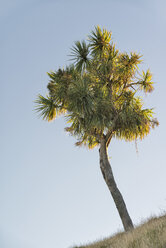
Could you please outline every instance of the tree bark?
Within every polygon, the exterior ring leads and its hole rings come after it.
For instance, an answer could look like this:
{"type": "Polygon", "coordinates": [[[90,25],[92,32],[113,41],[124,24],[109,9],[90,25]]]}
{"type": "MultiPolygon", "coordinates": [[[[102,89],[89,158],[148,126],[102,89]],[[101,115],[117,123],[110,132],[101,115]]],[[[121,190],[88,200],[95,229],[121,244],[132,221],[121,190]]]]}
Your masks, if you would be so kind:
{"type": "Polygon", "coordinates": [[[117,187],[113,174],[110,163],[109,163],[107,151],[106,140],[103,138],[101,141],[99,152],[100,158],[100,168],[103,175],[105,181],[113,198],[114,201],[119,214],[124,227],[125,231],[128,231],[134,228],[132,221],[129,215],[127,210],[126,205],[122,196],[118,188],[117,187]]]}

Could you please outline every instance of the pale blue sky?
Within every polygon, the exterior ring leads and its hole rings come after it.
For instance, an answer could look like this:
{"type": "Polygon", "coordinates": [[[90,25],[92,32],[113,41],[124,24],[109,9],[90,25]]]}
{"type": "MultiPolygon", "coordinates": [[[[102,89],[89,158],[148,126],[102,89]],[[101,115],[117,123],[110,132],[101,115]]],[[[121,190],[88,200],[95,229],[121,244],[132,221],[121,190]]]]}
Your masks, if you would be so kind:
{"type": "Polygon", "coordinates": [[[81,1],[77,0],[1,0],[0,15],[0,26],[1,30],[0,45],[1,111],[0,129],[1,133],[0,148],[1,152],[0,165],[0,248],[66,248],[76,244],[84,243],[110,235],[123,228],[113,201],[103,179],[99,168],[98,149],[89,151],[84,148],[75,148],[73,139],[64,132],[64,121],[62,117],[51,123],[45,122],[38,118],[34,111],[34,101],[38,93],[45,94],[48,81],[46,71],[55,70],[68,64],[70,49],[74,41],[85,38],[96,24],[112,31],[113,40],[121,51],[136,51],[144,55],[143,69],[150,68],[153,72],[155,84],[155,90],[152,94],[145,97],[146,106],[155,107],[156,115],[160,122],[160,126],[153,131],[144,141],[138,143],[139,154],[136,153],[135,144],[118,141],[113,141],[110,147],[109,152],[114,173],[120,190],[124,197],[131,216],[135,224],[148,217],[152,214],[159,214],[166,209],[166,164],[165,160],[166,146],[166,115],[165,111],[166,101],[165,93],[166,89],[165,75],[166,41],[166,19],[165,15],[166,5],[165,0],[102,0],[88,0],[81,1]]]}

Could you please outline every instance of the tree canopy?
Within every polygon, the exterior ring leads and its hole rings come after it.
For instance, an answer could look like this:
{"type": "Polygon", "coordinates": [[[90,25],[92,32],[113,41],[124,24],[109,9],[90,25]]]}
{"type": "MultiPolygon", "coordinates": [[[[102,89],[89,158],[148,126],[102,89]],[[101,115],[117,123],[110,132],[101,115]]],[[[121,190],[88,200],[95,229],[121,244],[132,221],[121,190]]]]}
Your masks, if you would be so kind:
{"type": "Polygon", "coordinates": [[[151,93],[154,88],[152,78],[152,74],[149,69],[140,73],[139,69],[139,65],[142,61],[140,55],[134,52],[128,53],[118,51],[111,38],[111,32],[97,26],[88,37],[87,41],[77,41],[71,49],[71,64],[64,69],[59,68],[57,71],[52,71],[48,73],[49,78],[48,89],[49,94],[45,97],[40,94],[36,100],[37,108],[44,120],[50,121],[54,120],[57,116],[62,114],[65,116],[67,123],[66,131],[77,138],[77,145],[87,145],[90,149],[100,144],[101,138],[105,135],[107,142],[107,147],[112,137],[123,139],[130,141],[140,138],[144,138],[149,133],[151,129],[158,125],[158,121],[153,116],[153,110],[149,108],[143,108],[143,102],[138,92],[151,93]]]}

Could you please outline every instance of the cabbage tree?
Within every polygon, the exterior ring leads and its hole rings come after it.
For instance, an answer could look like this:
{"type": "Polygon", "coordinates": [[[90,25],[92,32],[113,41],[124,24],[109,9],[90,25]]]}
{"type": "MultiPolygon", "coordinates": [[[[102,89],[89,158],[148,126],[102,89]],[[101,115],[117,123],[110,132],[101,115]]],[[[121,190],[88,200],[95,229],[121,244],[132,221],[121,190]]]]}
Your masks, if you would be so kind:
{"type": "Polygon", "coordinates": [[[130,141],[143,138],[148,135],[151,129],[158,125],[158,121],[153,116],[153,112],[151,108],[144,108],[142,100],[139,96],[139,92],[151,93],[153,89],[152,75],[150,70],[139,72],[139,65],[142,61],[140,55],[134,52],[128,53],[118,51],[111,39],[111,32],[97,26],[88,37],[87,41],[77,41],[71,49],[71,64],[65,68],[49,72],[48,93],[46,97],[39,95],[36,101],[37,105],[37,110],[45,120],[50,121],[54,120],[59,115],[63,115],[66,119],[66,126],[65,130],[77,139],[76,146],[87,146],[91,149],[97,146],[99,147],[100,168],[104,179],[112,196],[124,227],[125,231],[131,230],[134,226],[127,210],[126,205],[115,181],[108,156],[108,148],[111,140],[115,138],[130,141]]]}

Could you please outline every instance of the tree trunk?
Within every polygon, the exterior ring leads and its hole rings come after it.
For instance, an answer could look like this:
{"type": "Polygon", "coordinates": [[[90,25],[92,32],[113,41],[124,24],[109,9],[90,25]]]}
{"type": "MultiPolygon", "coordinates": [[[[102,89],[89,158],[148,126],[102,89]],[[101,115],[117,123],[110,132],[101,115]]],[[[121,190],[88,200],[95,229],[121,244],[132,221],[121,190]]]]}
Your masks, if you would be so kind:
{"type": "Polygon", "coordinates": [[[100,158],[100,168],[102,172],[104,179],[107,185],[115,203],[116,207],[118,211],[122,222],[124,227],[125,231],[128,231],[134,228],[132,221],[129,215],[127,210],[126,205],[122,196],[118,188],[117,187],[113,174],[110,163],[109,163],[107,151],[106,142],[104,138],[101,141],[99,152],[100,158]]]}

